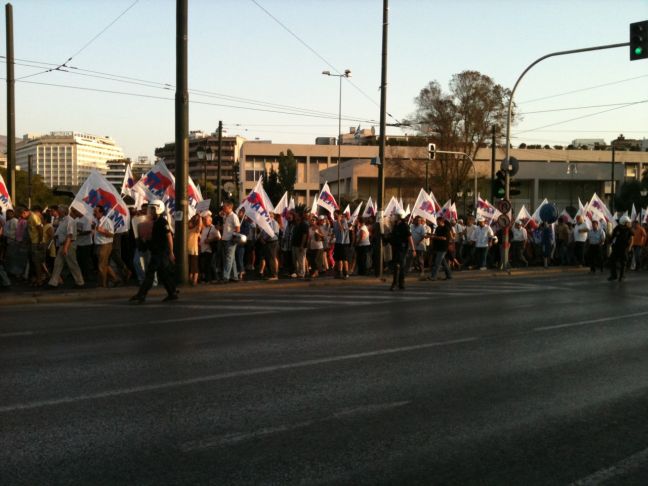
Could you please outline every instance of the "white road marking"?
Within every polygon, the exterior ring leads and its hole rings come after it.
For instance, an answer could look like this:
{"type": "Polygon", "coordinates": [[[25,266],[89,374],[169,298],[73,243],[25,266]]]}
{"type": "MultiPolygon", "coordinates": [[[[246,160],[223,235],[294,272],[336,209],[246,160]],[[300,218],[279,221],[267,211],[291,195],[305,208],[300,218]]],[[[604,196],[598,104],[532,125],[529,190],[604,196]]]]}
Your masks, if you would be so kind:
{"type": "Polygon", "coordinates": [[[247,440],[260,438],[271,435],[290,431],[308,427],[315,424],[333,420],[376,413],[401,407],[410,403],[410,401],[401,401],[397,402],[384,403],[343,409],[331,415],[322,418],[271,427],[262,428],[252,432],[227,434],[184,443],[180,447],[184,452],[188,452],[221,446],[239,443],[247,440]]]}
{"type": "Polygon", "coordinates": [[[68,404],[83,401],[111,398],[125,395],[156,391],[205,383],[266,374],[281,371],[369,358],[433,348],[467,343],[477,341],[479,337],[469,337],[453,340],[424,343],[416,345],[382,349],[372,351],[307,360],[296,362],[214,374],[181,380],[172,381],[155,384],[137,386],[69,397],[0,406],[0,414],[68,404]]]}
{"type": "Polygon", "coordinates": [[[599,485],[648,465],[648,448],[647,448],[628,457],[608,468],[602,469],[584,478],[577,480],[569,486],[588,486],[599,485]]]}
{"type": "Polygon", "coordinates": [[[542,332],[556,329],[581,326],[592,324],[621,320],[629,318],[646,316],[648,315],[648,311],[637,313],[613,316],[601,318],[578,321],[560,324],[549,326],[545,326],[534,328],[534,331],[538,332],[542,332]]]}

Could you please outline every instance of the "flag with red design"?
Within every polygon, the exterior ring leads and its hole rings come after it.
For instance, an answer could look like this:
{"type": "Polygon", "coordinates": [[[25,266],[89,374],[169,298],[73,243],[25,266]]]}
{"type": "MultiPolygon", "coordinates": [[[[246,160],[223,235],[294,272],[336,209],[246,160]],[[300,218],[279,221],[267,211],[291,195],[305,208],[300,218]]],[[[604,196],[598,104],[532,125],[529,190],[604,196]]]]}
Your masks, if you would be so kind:
{"type": "Polygon", "coordinates": [[[7,210],[13,209],[12,202],[5,181],[0,173],[0,206],[5,214],[7,210]]]}
{"type": "Polygon", "coordinates": [[[339,206],[335,199],[331,193],[330,189],[326,181],[321,190],[317,201],[317,205],[324,208],[333,216],[335,210],[339,209],[339,206]]]}
{"type": "Polygon", "coordinates": [[[437,221],[436,215],[437,211],[435,203],[431,196],[426,193],[423,189],[421,189],[411,212],[413,218],[419,216],[428,221],[436,225],[437,221]]]}
{"type": "Polygon", "coordinates": [[[115,233],[120,233],[127,232],[129,228],[130,214],[127,207],[114,185],[108,182],[104,176],[95,170],[92,170],[89,176],[79,190],[71,206],[73,208],[86,217],[92,217],[94,208],[98,206],[102,208],[107,218],[112,222],[115,233]]]}
{"type": "Polygon", "coordinates": [[[269,199],[263,188],[262,182],[262,178],[260,178],[255,187],[247,196],[243,201],[240,207],[244,209],[245,215],[251,219],[254,223],[272,238],[276,235],[271,225],[272,217],[271,212],[274,208],[267,207],[267,202],[269,199]]]}

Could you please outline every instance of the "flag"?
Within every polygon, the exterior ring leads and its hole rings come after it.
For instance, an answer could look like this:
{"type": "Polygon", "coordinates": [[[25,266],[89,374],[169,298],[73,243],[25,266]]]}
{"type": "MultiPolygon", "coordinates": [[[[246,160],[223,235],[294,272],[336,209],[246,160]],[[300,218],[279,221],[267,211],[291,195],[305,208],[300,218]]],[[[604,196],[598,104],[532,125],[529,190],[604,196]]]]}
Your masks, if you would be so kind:
{"type": "Polygon", "coordinates": [[[456,206],[457,205],[453,202],[451,206],[451,219],[455,220],[456,222],[458,219],[458,214],[456,206]]]}
{"type": "Polygon", "coordinates": [[[440,217],[448,221],[451,219],[451,215],[452,201],[449,199],[437,214],[437,217],[440,217]]]}
{"type": "Polygon", "coordinates": [[[0,206],[5,214],[7,210],[13,209],[12,202],[5,181],[0,173],[0,206]]]}
{"type": "Polygon", "coordinates": [[[310,212],[310,214],[317,215],[318,211],[317,209],[318,203],[318,196],[319,195],[315,194],[312,204],[310,212]]]}
{"type": "Polygon", "coordinates": [[[393,195],[385,209],[384,207],[383,216],[384,218],[388,219],[393,215],[401,208],[399,204],[399,203],[393,195]]]}
{"type": "Polygon", "coordinates": [[[328,210],[331,215],[332,216],[336,210],[340,209],[335,199],[331,193],[327,182],[326,181],[320,193],[316,204],[328,210]]]}
{"type": "Polygon", "coordinates": [[[126,205],[114,186],[106,180],[104,176],[95,170],[92,170],[89,176],[79,190],[71,206],[84,216],[91,217],[94,208],[98,206],[102,207],[107,218],[112,222],[115,233],[120,233],[127,232],[129,228],[130,215],[126,205]]]}
{"type": "Polygon", "coordinates": [[[283,226],[285,227],[286,223],[286,218],[289,211],[288,192],[286,191],[278,203],[275,207],[273,212],[276,214],[279,214],[282,219],[283,226]]]}
{"type": "Polygon", "coordinates": [[[346,215],[347,219],[349,219],[351,215],[350,206],[348,203],[345,209],[344,208],[343,214],[346,215]]]}
{"type": "MultiPolygon", "coordinates": [[[[163,160],[160,160],[155,166],[144,175],[140,179],[133,187],[134,191],[142,193],[149,201],[159,199],[164,200],[168,188],[175,185],[175,177],[169,170],[163,160]]],[[[175,192],[172,197],[175,201],[175,192]]]]}
{"type": "Polygon", "coordinates": [[[437,211],[436,208],[435,203],[431,196],[426,193],[423,189],[421,189],[418,196],[411,213],[414,218],[419,216],[428,221],[436,225],[437,223],[436,215],[437,211]]]}
{"type": "Polygon", "coordinates": [[[616,223],[613,216],[605,204],[598,196],[596,193],[594,193],[587,207],[589,212],[591,212],[592,218],[590,219],[604,220],[612,224],[616,223]]]}
{"type": "Polygon", "coordinates": [[[133,193],[132,189],[135,184],[130,163],[126,164],[126,168],[122,185],[121,190],[121,195],[123,196],[127,195],[133,197],[133,193]]]}
{"type": "Polygon", "coordinates": [[[188,178],[188,185],[187,189],[188,203],[188,215],[190,219],[196,214],[197,210],[197,206],[199,202],[204,201],[194,182],[189,175],[188,178]]]}
{"type": "Polygon", "coordinates": [[[295,209],[295,202],[293,197],[291,197],[290,200],[290,202],[288,206],[288,210],[290,211],[295,209]]]}
{"type": "Polygon", "coordinates": [[[349,221],[352,225],[356,221],[360,213],[360,209],[361,209],[363,203],[361,201],[360,203],[355,209],[352,215],[350,216],[349,221]]]}
{"type": "Polygon", "coordinates": [[[407,207],[405,210],[405,216],[407,216],[411,214],[411,209],[409,203],[407,207]]]}
{"type": "Polygon", "coordinates": [[[522,225],[523,226],[527,226],[526,225],[529,221],[531,218],[531,216],[525,206],[523,205],[516,217],[516,221],[521,221],[522,225]]]}
{"type": "Polygon", "coordinates": [[[481,217],[485,219],[488,226],[495,222],[501,213],[491,204],[487,200],[483,199],[478,194],[478,200],[476,214],[477,218],[481,217]]]}
{"type": "Polygon", "coordinates": [[[568,212],[567,212],[565,208],[562,213],[558,216],[563,219],[564,222],[573,223],[574,221],[568,212]]]}
{"type": "Polygon", "coordinates": [[[432,191],[430,191],[429,195],[435,206],[435,212],[437,212],[441,210],[441,206],[438,201],[435,197],[432,191]]]}
{"type": "Polygon", "coordinates": [[[262,183],[262,178],[260,178],[255,187],[242,202],[241,207],[245,210],[245,215],[251,219],[260,228],[272,238],[275,234],[271,224],[272,219],[271,212],[266,206],[267,195],[265,193],[262,183]]]}
{"type": "Polygon", "coordinates": [[[633,202],[630,217],[631,221],[636,221],[638,216],[637,213],[634,203],[633,202]]]}
{"type": "Polygon", "coordinates": [[[547,199],[545,198],[536,209],[532,216],[531,215],[531,219],[528,223],[532,225],[532,228],[537,228],[542,222],[540,215],[541,208],[545,205],[549,203],[547,199]]]}
{"type": "Polygon", "coordinates": [[[366,204],[365,209],[362,215],[363,218],[376,216],[376,212],[374,203],[373,202],[371,197],[370,196],[366,204]]]}

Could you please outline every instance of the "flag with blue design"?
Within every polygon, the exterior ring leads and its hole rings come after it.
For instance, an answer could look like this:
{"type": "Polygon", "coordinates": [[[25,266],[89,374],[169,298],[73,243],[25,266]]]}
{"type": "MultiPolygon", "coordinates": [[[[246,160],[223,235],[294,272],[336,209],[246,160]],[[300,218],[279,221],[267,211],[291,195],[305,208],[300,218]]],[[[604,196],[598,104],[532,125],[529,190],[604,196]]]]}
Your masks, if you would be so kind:
{"type": "Polygon", "coordinates": [[[126,164],[126,168],[122,185],[121,190],[121,195],[124,196],[128,195],[129,196],[134,197],[133,188],[135,184],[133,175],[130,163],[126,164]]]}
{"type": "Polygon", "coordinates": [[[272,217],[271,212],[275,209],[268,206],[269,199],[263,188],[262,178],[260,178],[255,187],[247,196],[243,201],[240,207],[244,209],[246,217],[248,217],[271,238],[276,235],[272,227],[272,217]]]}
{"type": "Polygon", "coordinates": [[[331,192],[327,182],[326,181],[321,190],[317,201],[317,205],[327,210],[333,216],[334,212],[339,209],[338,203],[336,201],[331,192]]]}
{"type": "Polygon", "coordinates": [[[107,181],[105,177],[96,170],[92,170],[89,176],[79,190],[71,206],[85,217],[92,217],[93,209],[98,206],[102,208],[107,219],[111,221],[115,233],[120,233],[127,232],[129,228],[130,214],[126,205],[114,186],[114,185],[107,181]]]}
{"type": "Polygon", "coordinates": [[[12,202],[5,182],[1,174],[0,175],[0,206],[3,210],[4,214],[8,210],[13,208],[12,202]]]}

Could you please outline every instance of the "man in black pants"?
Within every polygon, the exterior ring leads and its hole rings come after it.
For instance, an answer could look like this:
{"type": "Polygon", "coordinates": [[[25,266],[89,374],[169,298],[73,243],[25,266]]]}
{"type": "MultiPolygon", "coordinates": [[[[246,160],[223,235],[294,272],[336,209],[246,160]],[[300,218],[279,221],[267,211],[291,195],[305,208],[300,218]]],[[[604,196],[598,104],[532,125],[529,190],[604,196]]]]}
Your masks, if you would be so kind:
{"type": "Polygon", "coordinates": [[[393,281],[390,290],[393,291],[398,284],[398,289],[404,289],[404,282],[406,270],[406,263],[408,246],[412,251],[413,257],[416,257],[416,251],[409,225],[404,219],[406,215],[404,210],[399,209],[396,214],[397,221],[391,233],[392,256],[393,272],[393,281]]]}
{"type": "Polygon", "coordinates": [[[175,264],[175,257],[173,251],[173,238],[169,224],[163,215],[166,209],[164,203],[160,200],[155,200],[149,204],[149,210],[153,223],[150,238],[146,238],[146,235],[140,234],[141,238],[145,241],[151,254],[150,259],[146,268],[146,274],[137,294],[130,298],[130,302],[144,303],[147,294],[153,284],[155,274],[157,273],[158,281],[163,284],[168,294],[163,300],[163,302],[178,300],[178,293],[173,273],[173,264],[175,264]]]}
{"type": "Polygon", "coordinates": [[[609,260],[610,264],[611,274],[607,281],[614,281],[617,277],[617,267],[619,270],[618,279],[620,283],[624,277],[624,273],[627,261],[627,257],[631,247],[633,233],[630,227],[630,217],[623,215],[620,220],[618,225],[613,231],[611,236],[612,246],[612,252],[609,260]]]}

